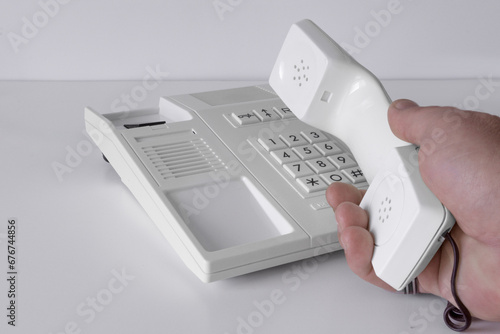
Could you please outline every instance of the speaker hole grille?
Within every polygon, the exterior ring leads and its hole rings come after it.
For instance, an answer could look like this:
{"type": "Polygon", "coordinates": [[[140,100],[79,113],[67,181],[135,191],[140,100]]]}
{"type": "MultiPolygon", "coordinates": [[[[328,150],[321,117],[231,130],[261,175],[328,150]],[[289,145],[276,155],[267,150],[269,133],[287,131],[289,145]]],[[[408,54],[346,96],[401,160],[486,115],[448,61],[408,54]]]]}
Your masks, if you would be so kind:
{"type": "Polygon", "coordinates": [[[196,139],[173,143],[143,147],[143,151],[155,168],[158,174],[164,179],[175,178],[220,170],[225,168],[224,164],[215,153],[201,137],[196,139]]]}

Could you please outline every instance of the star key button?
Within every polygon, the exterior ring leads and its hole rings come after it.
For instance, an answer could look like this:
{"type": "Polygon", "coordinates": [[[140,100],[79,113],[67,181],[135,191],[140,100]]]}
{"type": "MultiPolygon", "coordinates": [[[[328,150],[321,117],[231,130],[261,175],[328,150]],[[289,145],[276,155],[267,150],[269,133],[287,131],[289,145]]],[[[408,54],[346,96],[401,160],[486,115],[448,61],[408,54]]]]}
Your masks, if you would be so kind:
{"type": "Polygon", "coordinates": [[[312,176],[307,176],[299,178],[297,178],[297,182],[301,185],[303,189],[310,193],[323,190],[326,190],[327,186],[327,184],[318,177],[320,176],[314,175],[310,175],[312,176]]]}

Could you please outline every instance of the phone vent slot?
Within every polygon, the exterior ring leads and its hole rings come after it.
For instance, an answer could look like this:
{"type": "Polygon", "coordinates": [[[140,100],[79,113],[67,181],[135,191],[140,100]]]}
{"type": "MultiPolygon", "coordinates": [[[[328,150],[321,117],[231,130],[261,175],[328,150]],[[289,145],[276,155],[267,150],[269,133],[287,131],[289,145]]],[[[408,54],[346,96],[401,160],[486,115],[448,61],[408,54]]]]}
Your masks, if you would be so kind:
{"type": "Polygon", "coordinates": [[[225,168],[223,163],[215,153],[203,139],[199,138],[193,140],[143,147],[144,152],[160,176],[164,179],[176,178],[215,171],[225,168]]]}

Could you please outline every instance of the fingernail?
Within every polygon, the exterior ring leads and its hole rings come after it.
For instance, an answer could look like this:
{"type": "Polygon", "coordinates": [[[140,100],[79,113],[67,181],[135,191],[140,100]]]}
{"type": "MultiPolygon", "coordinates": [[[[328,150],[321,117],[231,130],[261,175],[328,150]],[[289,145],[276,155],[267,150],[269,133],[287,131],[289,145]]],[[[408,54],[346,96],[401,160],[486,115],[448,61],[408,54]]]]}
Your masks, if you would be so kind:
{"type": "Polygon", "coordinates": [[[394,102],[393,105],[396,109],[401,110],[407,109],[409,108],[418,106],[419,105],[410,100],[405,99],[401,99],[394,102]]]}

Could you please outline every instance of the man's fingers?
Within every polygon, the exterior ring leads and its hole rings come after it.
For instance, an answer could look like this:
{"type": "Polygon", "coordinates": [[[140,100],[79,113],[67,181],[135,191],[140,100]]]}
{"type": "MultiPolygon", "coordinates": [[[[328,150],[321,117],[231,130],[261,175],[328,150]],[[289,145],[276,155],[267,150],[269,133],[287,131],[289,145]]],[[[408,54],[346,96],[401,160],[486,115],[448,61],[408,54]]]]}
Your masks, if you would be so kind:
{"type": "Polygon", "coordinates": [[[373,238],[367,229],[359,226],[349,226],[344,229],[342,233],[342,238],[347,262],[352,271],[361,278],[372,284],[390,291],[395,291],[389,285],[376,276],[371,263],[371,259],[373,254],[374,244],[373,238]]]}
{"type": "Polygon", "coordinates": [[[403,99],[394,101],[389,107],[388,114],[389,125],[392,131],[397,137],[404,141],[411,143],[418,144],[422,130],[424,132],[427,125],[425,127],[420,120],[422,117],[419,112],[421,109],[416,103],[410,100],[403,99]]]}
{"type": "MultiPolygon", "coordinates": [[[[391,130],[397,137],[407,142],[422,146],[433,146],[447,141],[452,134],[456,134],[456,130],[465,124],[464,120],[472,117],[472,112],[451,107],[441,107],[437,106],[421,107],[411,100],[402,99],[394,101],[389,107],[388,114],[388,119],[391,130]]],[[[461,130],[466,132],[471,130],[464,126],[461,130]]]]}
{"type": "Polygon", "coordinates": [[[341,227],[343,229],[350,226],[357,226],[366,229],[368,228],[368,215],[365,210],[358,206],[358,205],[351,202],[343,202],[337,206],[335,213],[336,219],[338,223],[341,227]]]}
{"type": "Polygon", "coordinates": [[[355,225],[367,228],[368,221],[368,217],[365,211],[358,206],[365,192],[364,190],[362,191],[351,185],[339,182],[333,184],[327,189],[326,196],[327,200],[330,205],[334,209],[337,222],[337,231],[340,244],[343,248],[342,237],[342,232],[343,228],[349,225],[355,225]]]}
{"type": "Polygon", "coordinates": [[[335,215],[337,222],[337,230],[339,241],[342,247],[345,247],[342,239],[342,231],[346,228],[356,226],[364,229],[368,229],[368,216],[366,212],[356,204],[349,202],[343,202],[338,205],[335,211],[335,215]]]}
{"type": "Polygon", "coordinates": [[[366,191],[362,191],[353,186],[352,185],[340,182],[336,182],[329,186],[326,192],[326,198],[330,206],[335,210],[340,203],[347,202],[351,202],[355,204],[359,204],[363,196],[366,191]]]}
{"type": "Polygon", "coordinates": [[[394,290],[388,285],[376,276],[371,263],[371,259],[373,254],[374,242],[372,235],[368,230],[368,223],[369,219],[366,211],[358,206],[364,193],[352,186],[347,184],[338,183],[333,185],[327,190],[327,197],[329,202],[335,209],[335,215],[338,225],[338,236],[341,244],[345,251],[346,258],[349,266],[354,273],[370,283],[388,290],[394,290]]]}

